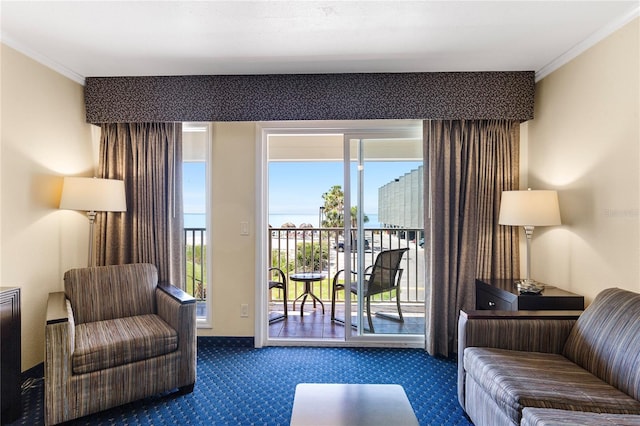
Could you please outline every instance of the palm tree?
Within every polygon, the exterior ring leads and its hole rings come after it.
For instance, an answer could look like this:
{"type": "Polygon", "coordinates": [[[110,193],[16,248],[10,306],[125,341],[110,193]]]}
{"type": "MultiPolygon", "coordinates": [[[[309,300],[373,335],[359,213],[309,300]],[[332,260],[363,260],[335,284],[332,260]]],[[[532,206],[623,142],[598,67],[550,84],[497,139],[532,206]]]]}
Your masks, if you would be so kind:
{"type": "MultiPolygon", "coordinates": [[[[344,227],[344,193],[340,185],[335,185],[322,195],[324,202],[324,210],[325,218],[322,223],[322,226],[327,227],[344,227]]],[[[357,223],[357,207],[353,206],[350,210],[350,218],[352,227],[355,228],[357,223]]],[[[368,222],[369,220],[368,216],[364,215],[363,218],[364,223],[368,222]]]]}
{"type": "Polygon", "coordinates": [[[344,199],[344,194],[340,185],[334,185],[330,190],[321,195],[324,201],[324,214],[323,227],[342,227],[344,223],[343,221],[344,199]]]}
{"type": "MultiPolygon", "coordinates": [[[[353,228],[357,228],[357,219],[358,215],[357,206],[353,206],[352,208],[351,206],[351,227],[353,228]]],[[[367,215],[363,213],[363,223],[365,223],[369,222],[369,219],[367,215]]]]}

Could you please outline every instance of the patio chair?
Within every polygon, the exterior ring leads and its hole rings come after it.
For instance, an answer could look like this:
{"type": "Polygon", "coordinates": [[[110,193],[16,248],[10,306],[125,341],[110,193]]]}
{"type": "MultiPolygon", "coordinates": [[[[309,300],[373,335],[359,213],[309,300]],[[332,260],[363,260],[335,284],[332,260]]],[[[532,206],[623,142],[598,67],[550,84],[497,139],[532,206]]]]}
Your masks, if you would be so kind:
{"type": "MultiPolygon", "coordinates": [[[[399,285],[402,275],[403,269],[400,268],[401,261],[405,252],[409,250],[408,248],[401,248],[399,249],[385,250],[380,252],[376,258],[374,264],[366,268],[364,272],[363,289],[363,299],[365,300],[369,327],[371,334],[375,332],[371,314],[371,305],[370,300],[372,295],[395,291],[396,301],[398,313],[398,319],[388,316],[385,317],[401,322],[404,322],[400,304],[400,292],[399,285]]],[[[344,268],[335,274],[333,279],[332,288],[331,320],[335,322],[335,307],[336,295],[338,291],[345,291],[345,284],[338,281],[340,276],[344,273],[344,268]]],[[[353,278],[352,277],[350,292],[356,295],[358,291],[357,284],[357,272],[351,271],[353,278]]]]}
{"type": "Polygon", "coordinates": [[[286,277],[284,273],[281,269],[276,267],[271,267],[273,268],[269,268],[269,276],[268,287],[270,292],[274,288],[282,290],[283,295],[284,313],[283,315],[279,315],[269,319],[269,323],[288,318],[288,313],[287,286],[287,281],[286,277]]]}

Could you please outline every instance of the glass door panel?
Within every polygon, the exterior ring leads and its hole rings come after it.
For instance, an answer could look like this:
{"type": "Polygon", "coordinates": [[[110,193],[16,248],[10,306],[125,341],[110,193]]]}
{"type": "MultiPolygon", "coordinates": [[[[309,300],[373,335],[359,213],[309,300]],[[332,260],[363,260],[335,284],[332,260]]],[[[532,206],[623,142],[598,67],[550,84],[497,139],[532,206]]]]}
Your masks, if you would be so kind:
{"type": "Polygon", "coordinates": [[[344,230],[351,235],[351,245],[348,254],[352,269],[358,273],[350,275],[357,290],[348,303],[347,312],[351,312],[350,318],[354,335],[389,334],[424,334],[424,271],[423,180],[422,141],[418,139],[404,139],[388,135],[346,135],[345,140],[348,147],[349,169],[349,179],[345,181],[346,192],[345,217],[350,217],[349,226],[344,230]]]}

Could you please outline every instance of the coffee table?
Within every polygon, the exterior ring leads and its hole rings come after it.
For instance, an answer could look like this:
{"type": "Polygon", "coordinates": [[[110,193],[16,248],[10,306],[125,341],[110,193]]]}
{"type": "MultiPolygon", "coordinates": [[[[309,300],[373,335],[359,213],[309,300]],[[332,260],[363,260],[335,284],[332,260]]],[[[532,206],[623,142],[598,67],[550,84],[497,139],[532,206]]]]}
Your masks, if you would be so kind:
{"type": "Polygon", "coordinates": [[[394,384],[311,384],[303,383],[296,386],[291,422],[291,426],[300,426],[311,425],[315,426],[328,425],[338,426],[342,425],[349,426],[366,425],[395,426],[410,425],[414,426],[419,424],[411,405],[402,386],[394,384]]]}

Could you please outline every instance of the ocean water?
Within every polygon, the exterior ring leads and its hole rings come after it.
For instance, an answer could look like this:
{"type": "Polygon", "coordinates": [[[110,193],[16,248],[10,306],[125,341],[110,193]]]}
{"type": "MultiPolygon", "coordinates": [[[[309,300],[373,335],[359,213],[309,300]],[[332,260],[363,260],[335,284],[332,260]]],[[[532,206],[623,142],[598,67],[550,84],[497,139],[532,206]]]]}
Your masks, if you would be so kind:
{"type": "MultiPolygon", "coordinates": [[[[314,227],[318,227],[318,215],[290,214],[269,214],[269,225],[276,228],[281,227],[282,224],[289,222],[294,223],[298,227],[304,223],[309,223],[314,227]]],[[[184,228],[206,228],[206,214],[190,214],[184,214],[184,228]]],[[[380,224],[378,222],[378,214],[367,215],[370,221],[365,224],[365,228],[380,228],[380,224]]]]}

